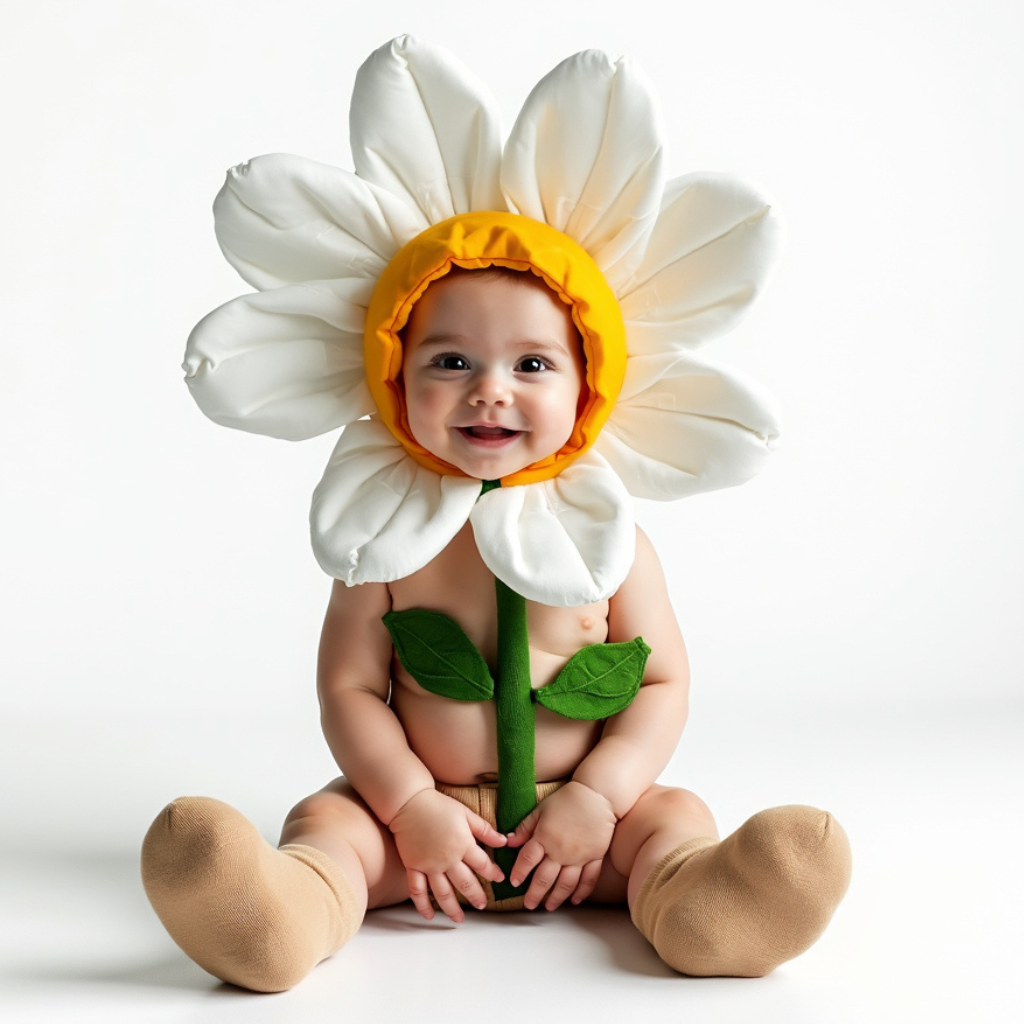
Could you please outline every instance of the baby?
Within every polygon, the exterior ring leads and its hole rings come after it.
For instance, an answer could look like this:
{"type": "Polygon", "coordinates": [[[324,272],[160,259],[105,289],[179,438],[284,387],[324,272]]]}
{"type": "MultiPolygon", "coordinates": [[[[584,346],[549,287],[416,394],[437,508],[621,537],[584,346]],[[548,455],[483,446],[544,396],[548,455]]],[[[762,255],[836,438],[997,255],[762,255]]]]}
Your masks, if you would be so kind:
{"type": "MultiPolygon", "coordinates": [[[[148,897],[173,938],[197,963],[221,979],[257,991],[287,990],[354,935],[367,910],[411,900],[423,918],[432,919],[436,908],[458,923],[467,905],[479,909],[548,909],[586,901],[628,905],[633,921],[667,965],[686,975],[762,976],[808,947],[823,930],[849,883],[849,849],[843,831],[829,814],[798,805],[761,812],[722,842],[708,807],[693,793],[657,784],[686,723],[689,681],[686,652],[656,553],[639,530],[632,569],[610,599],[581,607],[552,607],[526,601],[530,685],[537,691],[552,683],[576,652],[590,645],[636,643],[647,655],[635,698],[603,720],[565,716],[534,702],[536,806],[512,831],[496,827],[500,736],[494,700],[454,699],[418,682],[389,625],[392,615],[423,609],[455,621],[495,675],[499,642],[495,583],[467,523],[439,555],[403,580],[349,586],[335,580],[321,639],[318,680],[324,734],[343,775],[297,805],[286,818],[279,848],[271,848],[241,814],[215,800],[185,797],[162,811],[144,840],[143,873],[148,897]]],[[[424,450],[473,479],[497,482],[562,450],[577,424],[587,372],[585,349],[568,305],[542,279],[526,270],[453,268],[432,282],[414,304],[402,336],[400,387],[409,433],[424,450]]]]}

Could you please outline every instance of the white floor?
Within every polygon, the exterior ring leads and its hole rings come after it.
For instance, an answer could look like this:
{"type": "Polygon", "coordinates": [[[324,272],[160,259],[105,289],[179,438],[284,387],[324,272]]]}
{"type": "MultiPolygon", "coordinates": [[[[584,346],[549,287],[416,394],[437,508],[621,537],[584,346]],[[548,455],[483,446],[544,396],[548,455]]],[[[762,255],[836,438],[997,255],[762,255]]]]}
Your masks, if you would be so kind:
{"type": "MultiPolygon", "coordinates": [[[[351,944],[290,993],[262,997],[221,985],[187,960],[166,936],[145,900],[137,872],[137,842],[180,774],[166,756],[169,734],[192,745],[187,784],[206,769],[205,725],[165,722],[148,738],[126,741],[118,728],[92,741],[76,765],[65,756],[75,734],[72,722],[13,722],[0,757],[6,792],[0,817],[0,1020],[7,1024],[25,1021],[304,1021],[445,1021],[472,1017],[484,1024],[526,1021],[642,1019],[765,1024],[1002,1021],[1019,1012],[1024,894],[1020,789],[1024,778],[1024,706],[962,706],[940,708],[699,708],[667,780],[692,786],[712,804],[725,831],[762,806],[802,801],[830,807],[847,827],[855,852],[855,883],[824,938],[806,954],[763,980],[682,979],[663,967],[619,910],[587,909],[553,914],[473,915],[462,927],[423,922],[406,907],[373,913],[351,944]]],[[[233,743],[260,769],[247,786],[225,776],[220,795],[245,809],[270,837],[307,771],[323,769],[319,754],[308,756],[301,770],[284,771],[297,752],[275,739],[281,723],[249,722],[233,743]]]]}

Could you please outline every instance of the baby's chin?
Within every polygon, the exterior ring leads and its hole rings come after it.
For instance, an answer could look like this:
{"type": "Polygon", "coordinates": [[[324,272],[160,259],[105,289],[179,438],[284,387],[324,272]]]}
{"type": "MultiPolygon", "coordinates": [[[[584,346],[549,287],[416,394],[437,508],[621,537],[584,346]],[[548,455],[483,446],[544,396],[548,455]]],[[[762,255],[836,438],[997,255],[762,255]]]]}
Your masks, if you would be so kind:
{"type": "Polygon", "coordinates": [[[496,480],[510,476],[534,464],[538,459],[532,455],[499,450],[499,451],[483,451],[477,454],[464,455],[460,453],[450,453],[446,461],[468,476],[483,481],[496,480]]]}
{"type": "Polygon", "coordinates": [[[518,460],[514,461],[506,460],[460,460],[450,463],[467,476],[481,481],[498,480],[513,475],[533,464],[534,460],[518,460]]]}
{"type": "Polygon", "coordinates": [[[444,452],[431,451],[434,456],[455,467],[468,476],[483,481],[500,479],[518,472],[537,461],[537,457],[527,450],[529,431],[501,430],[482,431],[475,428],[456,428],[453,432],[453,441],[444,452]]]}

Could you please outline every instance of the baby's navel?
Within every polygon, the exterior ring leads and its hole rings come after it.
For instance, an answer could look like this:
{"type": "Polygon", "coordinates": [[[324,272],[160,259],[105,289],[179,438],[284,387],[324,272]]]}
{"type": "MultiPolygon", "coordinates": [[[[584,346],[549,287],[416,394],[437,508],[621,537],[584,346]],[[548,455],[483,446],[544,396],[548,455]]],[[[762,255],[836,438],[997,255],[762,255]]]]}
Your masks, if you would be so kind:
{"type": "Polygon", "coordinates": [[[580,621],[583,629],[588,630],[593,629],[594,622],[593,618],[589,616],[583,616],[580,621]]]}

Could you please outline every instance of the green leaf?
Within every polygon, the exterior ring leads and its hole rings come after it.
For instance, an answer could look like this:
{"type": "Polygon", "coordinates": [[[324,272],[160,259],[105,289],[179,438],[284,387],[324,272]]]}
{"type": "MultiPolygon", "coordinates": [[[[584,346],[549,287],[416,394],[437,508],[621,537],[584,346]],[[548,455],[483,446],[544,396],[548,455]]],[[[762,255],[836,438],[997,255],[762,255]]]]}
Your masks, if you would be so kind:
{"type": "Polygon", "coordinates": [[[478,701],[492,699],[494,692],[494,682],[484,659],[459,625],[447,615],[422,609],[411,609],[403,611],[385,613],[383,620],[391,635],[397,656],[403,666],[420,686],[432,693],[455,700],[478,701]]]}
{"type": "Polygon", "coordinates": [[[571,658],[553,682],[535,691],[534,698],[542,706],[567,718],[593,721],[605,719],[621,711],[631,703],[639,689],[650,648],[638,637],[629,642],[590,645],[581,649],[571,658]]]}

